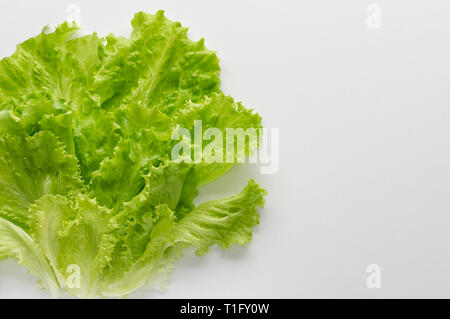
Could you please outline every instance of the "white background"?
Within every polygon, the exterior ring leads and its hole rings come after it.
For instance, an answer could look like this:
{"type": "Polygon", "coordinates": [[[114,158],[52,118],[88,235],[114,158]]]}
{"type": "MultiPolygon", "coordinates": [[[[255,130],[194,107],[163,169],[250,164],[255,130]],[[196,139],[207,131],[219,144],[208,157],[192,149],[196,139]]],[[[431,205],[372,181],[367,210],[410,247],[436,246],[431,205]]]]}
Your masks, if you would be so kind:
{"type": "MultiPolygon", "coordinates": [[[[252,176],[270,191],[262,217],[250,246],[223,251],[216,250],[205,257],[198,258],[189,253],[180,261],[165,292],[143,291],[133,295],[140,298],[217,298],[389,297],[450,297],[450,17],[450,2],[446,0],[375,0],[381,9],[381,30],[371,30],[366,26],[368,0],[255,1],[236,0],[158,1],[91,1],[78,0],[84,31],[128,35],[131,30],[130,22],[135,12],[165,9],[167,16],[188,26],[193,39],[204,37],[209,48],[218,51],[222,68],[223,90],[258,111],[263,116],[265,127],[280,128],[280,168],[278,174],[261,176],[257,166],[245,165],[234,169],[228,174],[202,190],[202,199],[218,198],[238,192],[252,176]],[[377,263],[382,268],[382,288],[369,290],[366,285],[366,266],[377,263]]],[[[1,58],[12,54],[16,44],[38,33],[44,25],[60,23],[70,15],[66,10],[71,1],[2,0],[0,14],[1,58]]],[[[2,261],[0,265],[0,297],[49,297],[36,284],[34,278],[12,261],[2,261]]]]}

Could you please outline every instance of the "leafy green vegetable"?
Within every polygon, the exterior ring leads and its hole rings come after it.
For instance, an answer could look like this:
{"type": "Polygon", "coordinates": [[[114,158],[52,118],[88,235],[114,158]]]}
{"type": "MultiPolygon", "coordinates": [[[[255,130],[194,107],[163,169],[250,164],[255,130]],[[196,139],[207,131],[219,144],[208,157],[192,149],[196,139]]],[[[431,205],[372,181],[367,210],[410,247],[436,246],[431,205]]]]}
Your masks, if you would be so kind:
{"type": "MultiPolygon", "coordinates": [[[[133,33],[129,39],[111,35],[103,39],[94,34],[76,38],[77,26],[67,23],[58,26],[54,32],[44,32],[19,45],[15,54],[0,61],[0,258],[15,258],[40,280],[40,285],[57,297],[64,289],[79,297],[128,295],[141,287],[151,285],[168,274],[186,247],[194,247],[199,255],[206,253],[213,244],[226,249],[234,244],[245,245],[251,239],[253,227],[260,222],[256,208],[263,206],[266,192],[251,180],[242,192],[229,198],[204,203],[196,207],[193,203],[200,187],[224,174],[234,164],[205,161],[174,161],[170,154],[176,142],[171,137],[181,127],[193,134],[196,121],[201,120],[205,128],[216,128],[225,133],[227,128],[261,129],[261,117],[219,91],[219,62],[215,53],[205,48],[203,39],[195,43],[187,37],[187,29],[176,22],[169,21],[160,10],[155,16],[139,12],[132,21],[133,33]]],[[[244,151],[248,156],[259,144],[252,143],[244,151]]]]}

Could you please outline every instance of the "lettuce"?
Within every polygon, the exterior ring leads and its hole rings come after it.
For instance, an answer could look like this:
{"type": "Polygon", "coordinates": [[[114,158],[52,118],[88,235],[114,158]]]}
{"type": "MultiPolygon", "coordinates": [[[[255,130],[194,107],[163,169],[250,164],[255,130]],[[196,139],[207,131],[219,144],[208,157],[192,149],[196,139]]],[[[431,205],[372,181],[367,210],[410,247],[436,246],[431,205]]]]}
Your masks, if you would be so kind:
{"type": "MultiPolygon", "coordinates": [[[[196,120],[201,120],[204,127],[213,127],[225,132],[227,128],[261,129],[261,117],[219,90],[219,61],[215,53],[206,48],[203,40],[194,43],[187,36],[187,28],[168,20],[161,11],[154,15],[138,13],[132,21],[133,31],[130,39],[111,35],[103,39],[95,34],[77,37],[77,26],[65,22],[49,33],[45,28],[41,34],[20,44],[14,54],[0,62],[0,258],[14,258],[38,278],[40,285],[55,297],[65,290],[78,297],[125,296],[140,288],[155,285],[168,275],[185,248],[194,247],[198,255],[204,255],[214,244],[224,249],[236,244],[244,245],[250,241],[253,227],[259,223],[257,208],[263,206],[266,192],[251,179],[243,191],[233,196],[195,206],[193,202],[199,188],[223,175],[233,164],[202,161],[174,161],[170,154],[176,142],[172,140],[173,133],[181,127],[193,132],[196,120]]],[[[259,144],[251,144],[243,155],[249,155],[259,144]]]]}

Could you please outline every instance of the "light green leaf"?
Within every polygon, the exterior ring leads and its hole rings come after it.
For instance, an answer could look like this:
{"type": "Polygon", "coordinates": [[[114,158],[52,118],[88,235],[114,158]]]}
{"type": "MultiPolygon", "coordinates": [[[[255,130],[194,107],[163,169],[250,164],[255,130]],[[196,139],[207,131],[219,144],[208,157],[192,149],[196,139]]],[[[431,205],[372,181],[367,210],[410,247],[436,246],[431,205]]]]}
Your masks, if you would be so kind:
{"type": "Polygon", "coordinates": [[[182,27],[180,23],[170,21],[164,16],[163,11],[159,11],[155,16],[141,12],[136,14],[132,22],[133,32],[130,39],[108,37],[109,44],[106,51],[107,59],[101,70],[95,77],[95,81],[91,90],[93,98],[101,104],[111,99],[113,105],[127,104],[131,101],[140,101],[147,107],[157,107],[165,113],[170,114],[183,106],[186,101],[190,100],[197,101],[218,90],[220,69],[217,57],[214,52],[206,50],[203,39],[195,43],[187,38],[187,29],[182,27]]]}
{"type": "Polygon", "coordinates": [[[103,268],[109,263],[111,254],[116,243],[116,239],[113,235],[114,229],[117,227],[110,211],[101,207],[93,200],[82,194],[72,201],[62,196],[47,195],[31,206],[30,211],[31,218],[29,222],[33,238],[57,273],[59,281],[64,288],[79,296],[84,297],[94,296],[98,294],[99,282],[103,268]]]}
{"type": "Polygon", "coordinates": [[[175,217],[172,211],[165,205],[158,205],[155,209],[154,225],[151,229],[149,236],[149,240],[141,257],[130,267],[123,270],[123,276],[116,278],[105,289],[104,296],[125,296],[138,289],[149,284],[152,280],[156,280],[159,275],[170,273],[171,268],[174,261],[181,256],[181,251],[172,249],[173,237],[173,230],[175,226],[175,217]]]}
{"type": "MultiPolygon", "coordinates": [[[[261,123],[261,117],[250,109],[246,109],[242,104],[234,101],[234,99],[221,93],[222,94],[213,94],[212,97],[206,97],[201,103],[188,103],[185,107],[174,115],[174,121],[173,125],[175,130],[181,127],[189,130],[191,135],[191,143],[195,146],[194,133],[194,121],[201,120],[203,135],[210,128],[218,129],[222,133],[223,141],[223,147],[225,148],[227,144],[227,129],[241,129],[245,132],[249,129],[254,130],[257,135],[255,141],[249,138],[245,140],[244,148],[237,150],[237,141],[233,141],[232,147],[229,150],[234,152],[231,163],[227,160],[226,155],[227,149],[223,150],[223,163],[206,163],[203,158],[203,162],[195,165],[195,171],[198,187],[206,184],[218,178],[230,169],[240,156],[250,156],[259,145],[259,129],[262,128],[261,123]]],[[[210,141],[202,141],[203,151],[210,141]]],[[[171,146],[173,146],[180,141],[173,141],[171,146]]]]}
{"type": "Polygon", "coordinates": [[[60,288],[57,280],[52,270],[44,256],[29,235],[21,228],[1,217],[0,218],[0,259],[8,257],[12,258],[18,261],[18,263],[26,267],[28,271],[40,279],[40,284],[52,294],[52,296],[56,297],[60,295],[60,288]]]}
{"type": "Polygon", "coordinates": [[[96,109],[86,116],[82,115],[72,121],[73,135],[75,150],[77,156],[80,162],[80,167],[81,173],[86,184],[90,181],[92,173],[99,169],[101,162],[107,160],[112,157],[115,150],[122,138],[119,131],[120,128],[115,121],[113,114],[104,111],[100,109],[96,109]]]}
{"type": "Polygon", "coordinates": [[[252,236],[252,228],[259,223],[260,217],[256,210],[257,207],[263,207],[266,191],[261,188],[252,180],[250,180],[247,187],[240,193],[228,198],[205,203],[197,207],[187,214],[177,223],[174,234],[175,242],[197,247],[197,254],[202,255],[208,252],[210,247],[215,244],[224,249],[236,244],[240,245],[244,245],[250,241],[252,236]]]}
{"type": "Polygon", "coordinates": [[[24,96],[33,93],[43,91],[54,91],[60,98],[65,95],[61,88],[60,76],[59,72],[63,66],[61,62],[63,57],[63,54],[60,48],[63,47],[67,40],[77,29],[76,27],[67,23],[65,23],[56,28],[55,32],[47,33],[45,28],[39,36],[30,39],[19,45],[16,52],[10,57],[3,59],[0,63],[0,101],[5,101],[14,98],[19,99],[24,96]]]}
{"type": "Polygon", "coordinates": [[[122,271],[131,267],[143,254],[149,242],[152,230],[158,218],[156,208],[161,205],[167,205],[169,209],[174,209],[179,204],[186,178],[189,174],[191,169],[191,165],[182,163],[167,162],[157,167],[151,166],[146,174],[142,175],[144,182],[143,187],[139,194],[129,201],[124,203],[117,218],[119,225],[119,229],[117,235],[120,241],[112,257],[112,265],[122,271]]]}
{"type": "Polygon", "coordinates": [[[115,150],[113,157],[102,162],[99,169],[93,175],[89,187],[92,193],[92,196],[96,198],[100,205],[108,207],[116,212],[120,212],[124,204],[129,201],[140,192],[144,184],[144,179],[141,170],[141,157],[138,148],[129,140],[122,140],[115,150]]]}
{"type": "Polygon", "coordinates": [[[64,145],[58,142],[55,136],[47,132],[36,133],[33,137],[23,136],[6,136],[0,137],[0,215],[22,227],[27,230],[28,207],[38,199],[47,194],[63,194],[76,193],[80,191],[81,183],[78,168],[78,163],[75,157],[69,155],[65,152],[64,145]]]}

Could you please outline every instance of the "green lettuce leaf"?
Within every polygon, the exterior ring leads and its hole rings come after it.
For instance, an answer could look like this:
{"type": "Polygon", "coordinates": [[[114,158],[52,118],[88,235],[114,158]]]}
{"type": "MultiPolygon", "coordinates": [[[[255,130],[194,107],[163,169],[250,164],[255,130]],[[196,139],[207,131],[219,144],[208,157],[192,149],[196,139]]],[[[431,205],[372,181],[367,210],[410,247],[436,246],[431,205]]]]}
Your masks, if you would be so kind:
{"type": "Polygon", "coordinates": [[[66,153],[63,144],[59,142],[55,136],[48,132],[43,131],[31,137],[22,135],[18,136],[5,135],[0,138],[0,216],[5,218],[28,231],[28,207],[45,194],[56,194],[69,195],[80,192],[82,186],[76,158],[66,153]]]}
{"type": "Polygon", "coordinates": [[[216,54],[206,48],[203,39],[196,42],[188,38],[186,29],[180,23],[169,21],[160,10],[154,15],[138,12],[132,22],[133,31],[130,39],[110,35],[104,39],[95,34],[80,36],[77,26],[65,22],[51,32],[46,28],[38,35],[19,45],[13,55],[0,61],[0,259],[14,258],[39,279],[41,285],[57,297],[62,290],[80,297],[125,296],[142,287],[154,287],[167,280],[175,262],[187,247],[194,247],[198,255],[204,255],[214,244],[224,249],[236,245],[245,245],[251,240],[253,228],[259,223],[258,207],[263,207],[266,192],[252,180],[243,191],[231,197],[194,206],[194,200],[200,188],[221,176],[243,157],[251,156],[259,145],[259,135],[249,140],[244,149],[238,149],[239,140],[225,138],[228,129],[254,130],[259,133],[262,117],[219,90],[219,61],[216,54]],[[193,138],[197,121],[202,121],[203,133],[212,128],[222,136],[209,139],[218,147],[183,136],[182,141],[189,142],[187,157],[202,150],[205,156],[193,161],[174,160],[172,152],[180,141],[173,138],[180,129],[185,129],[193,138]],[[232,162],[211,161],[210,156],[224,157],[232,162]]]}
{"type": "Polygon", "coordinates": [[[32,239],[23,229],[8,221],[0,217],[0,259],[8,257],[15,259],[22,265],[26,267],[30,273],[38,277],[43,288],[47,289],[54,297],[58,297],[60,294],[60,289],[58,282],[52,269],[40,250],[32,239]]]}
{"type": "Polygon", "coordinates": [[[170,21],[164,16],[163,11],[159,11],[155,16],[141,12],[136,15],[132,22],[133,32],[130,39],[118,38],[109,35],[105,62],[100,71],[96,74],[92,89],[92,97],[100,104],[110,101],[110,107],[140,101],[150,108],[154,106],[159,108],[163,112],[169,114],[182,107],[186,101],[191,100],[195,101],[218,91],[220,68],[218,59],[215,53],[206,49],[203,40],[196,42],[189,40],[187,36],[187,29],[182,27],[180,23],[170,21]]]}
{"type": "Polygon", "coordinates": [[[117,226],[111,212],[107,209],[99,206],[95,201],[83,195],[71,200],[59,195],[47,195],[30,207],[30,225],[32,237],[42,251],[57,275],[60,286],[70,291],[74,294],[83,297],[94,296],[99,293],[98,288],[100,276],[104,267],[109,263],[111,254],[116,244],[116,238],[112,235],[117,226]],[[79,276],[80,282],[78,286],[71,282],[70,277],[78,267],[80,272],[79,276]],[[75,264],[76,268],[71,269],[75,264]]]}
{"type": "Polygon", "coordinates": [[[186,244],[197,248],[197,254],[202,255],[208,252],[211,246],[215,244],[224,249],[228,248],[234,244],[241,245],[245,245],[251,240],[253,227],[259,224],[260,217],[256,209],[258,207],[263,207],[266,191],[260,187],[252,180],[250,180],[247,187],[239,194],[224,199],[208,202],[200,205],[187,214],[177,223],[174,234],[175,242],[186,244]]]}

